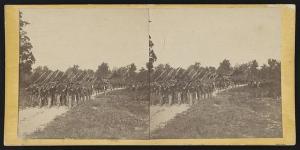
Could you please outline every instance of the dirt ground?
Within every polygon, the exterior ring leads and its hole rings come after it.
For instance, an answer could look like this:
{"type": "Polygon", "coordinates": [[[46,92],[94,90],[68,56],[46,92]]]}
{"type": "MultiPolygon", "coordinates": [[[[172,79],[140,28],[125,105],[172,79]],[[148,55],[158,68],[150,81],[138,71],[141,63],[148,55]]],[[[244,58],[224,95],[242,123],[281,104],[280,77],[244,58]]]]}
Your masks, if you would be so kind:
{"type": "MultiPolygon", "coordinates": [[[[19,107],[19,122],[18,135],[21,137],[25,137],[31,134],[36,131],[41,130],[42,130],[46,127],[48,123],[55,119],[57,117],[64,114],[65,113],[69,110],[69,108],[65,106],[61,106],[61,107],[54,106],[50,108],[46,107],[41,107],[41,108],[37,106],[37,100],[33,101],[30,102],[31,105],[36,104],[36,106],[24,105],[24,99],[23,99],[21,104],[21,107],[19,107]]],[[[123,89],[121,88],[117,88],[119,89],[114,89],[113,91],[123,89]]],[[[94,99],[96,95],[92,95],[92,99],[94,99]]],[[[98,93],[102,95],[103,92],[98,93]]],[[[112,91],[108,91],[111,92],[113,92],[112,91]]]]}
{"type": "Polygon", "coordinates": [[[143,95],[138,95],[131,91],[125,90],[120,90],[109,93],[107,96],[102,95],[98,96],[93,100],[87,101],[71,109],[64,114],[55,118],[52,122],[48,123],[46,127],[42,130],[35,131],[35,132],[27,136],[27,138],[78,138],[85,139],[83,138],[112,139],[148,139],[149,135],[149,108],[148,101],[145,100],[143,95]]]}
{"type": "Polygon", "coordinates": [[[169,120],[173,119],[175,116],[189,109],[191,107],[187,104],[182,104],[180,105],[176,104],[174,105],[170,105],[172,106],[166,105],[160,106],[158,105],[150,106],[150,132],[152,132],[157,129],[159,128],[163,128],[169,120]]]}
{"type": "Polygon", "coordinates": [[[55,106],[50,108],[46,107],[38,108],[40,107],[28,107],[25,109],[20,109],[19,112],[19,128],[18,132],[19,136],[24,137],[25,137],[38,130],[43,130],[47,124],[48,123],[52,121],[52,120],[68,111],[68,108],[63,106],[59,107],[55,107],[55,106]]]}
{"type": "Polygon", "coordinates": [[[253,90],[256,90],[248,87],[242,87],[233,89],[219,93],[214,98],[201,101],[201,102],[193,106],[189,109],[178,115],[166,123],[164,127],[151,132],[151,138],[156,139],[176,139],[180,138],[184,139],[197,138],[247,138],[256,137],[254,138],[282,137],[281,112],[281,100],[266,97],[260,98],[253,97],[253,90]]]}

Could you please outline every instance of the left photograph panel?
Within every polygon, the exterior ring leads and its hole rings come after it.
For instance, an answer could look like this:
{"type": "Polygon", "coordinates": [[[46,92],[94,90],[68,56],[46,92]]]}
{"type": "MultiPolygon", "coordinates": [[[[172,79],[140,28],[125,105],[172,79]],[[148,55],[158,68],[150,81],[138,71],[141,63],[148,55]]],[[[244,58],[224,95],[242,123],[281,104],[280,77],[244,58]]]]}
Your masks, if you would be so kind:
{"type": "Polygon", "coordinates": [[[84,9],[58,8],[53,9],[37,8],[24,8],[19,10],[19,96],[18,137],[28,139],[101,139],[148,139],[149,135],[149,81],[147,65],[148,59],[149,34],[148,19],[148,9],[136,8],[124,8],[120,9],[108,8],[88,8],[84,9]]]}

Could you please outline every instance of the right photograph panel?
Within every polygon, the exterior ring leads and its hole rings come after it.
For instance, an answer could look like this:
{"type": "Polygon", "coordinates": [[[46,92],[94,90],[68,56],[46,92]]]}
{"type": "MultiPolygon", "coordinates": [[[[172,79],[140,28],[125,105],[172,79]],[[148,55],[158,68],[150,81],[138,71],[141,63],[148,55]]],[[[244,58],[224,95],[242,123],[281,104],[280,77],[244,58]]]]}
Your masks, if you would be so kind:
{"type": "Polygon", "coordinates": [[[154,8],[149,10],[150,58],[151,65],[150,76],[150,135],[151,139],[193,139],[252,138],[282,138],[281,90],[280,31],[280,8],[269,8],[154,8]]]}

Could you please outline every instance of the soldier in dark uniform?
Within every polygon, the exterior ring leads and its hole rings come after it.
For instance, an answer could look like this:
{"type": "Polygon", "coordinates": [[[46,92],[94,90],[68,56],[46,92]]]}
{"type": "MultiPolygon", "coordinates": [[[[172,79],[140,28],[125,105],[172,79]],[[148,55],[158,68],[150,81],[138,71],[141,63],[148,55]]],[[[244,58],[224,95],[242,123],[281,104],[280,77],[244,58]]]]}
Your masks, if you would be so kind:
{"type": "Polygon", "coordinates": [[[84,85],[83,87],[79,85],[79,90],[80,88],[79,94],[80,100],[79,103],[81,101],[85,101],[85,89],[84,85]]]}
{"type": "Polygon", "coordinates": [[[185,85],[182,89],[182,101],[185,105],[187,103],[188,99],[188,90],[186,86],[185,85]]]}
{"type": "Polygon", "coordinates": [[[42,107],[44,104],[44,95],[43,86],[39,86],[38,88],[39,96],[39,107],[42,107]]]}
{"type": "Polygon", "coordinates": [[[70,88],[69,92],[70,90],[70,98],[69,103],[69,107],[72,107],[73,103],[74,104],[76,96],[74,95],[76,95],[75,92],[76,92],[75,89],[75,85],[73,84],[71,84],[70,88]]]}
{"type": "Polygon", "coordinates": [[[55,96],[56,104],[59,106],[61,106],[62,102],[61,104],[61,94],[62,90],[61,86],[63,86],[59,83],[55,85],[55,96]]]}
{"type": "Polygon", "coordinates": [[[67,91],[67,86],[68,85],[64,84],[62,85],[62,89],[60,93],[61,93],[61,101],[62,105],[65,105],[66,107],[67,103],[68,96],[67,91]]]}
{"type": "Polygon", "coordinates": [[[172,105],[172,86],[168,85],[167,88],[166,94],[168,99],[168,104],[171,105],[172,105]]]}
{"type": "Polygon", "coordinates": [[[161,98],[162,100],[163,95],[162,97],[163,93],[162,95],[162,85],[160,84],[158,84],[157,91],[157,95],[159,98],[158,102],[156,103],[159,104],[160,104],[161,99],[160,101],[161,98]]]}
{"type": "Polygon", "coordinates": [[[191,87],[189,85],[187,88],[187,96],[189,105],[192,105],[193,104],[193,100],[191,91],[191,87]]]}
{"type": "Polygon", "coordinates": [[[76,84],[75,89],[75,104],[77,105],[79,103],[80,99],[81,90],[78,84],[76,84]]]}
{"type": "Polygon", "coordinates": [[[177,84],[174,90],[175,90],[175,94],[177,99],[177,104],[181,104],[182,102],[182,89],[180,85],[178,84],[177,84]]]}
{"type": "Polygon", "coordinates": [[[199,83],[198,85],[197,83],[196,88],[197,102],[197,103],[200,102],[201,97],[201,93],[200,88],[201,88],[199,83]]]}
{"type": "Polygon", "coordinates": [[[90,100],[93,93],[93,87],[90,85],[88,89],[88,100],[90,100]]]}
{"type": "Polygon", "coordinates": [[[53,84],[51,85],[50,86],[47,91],[49,91],[46,93],[49,93],[48,103],[48,107],[51,107],[55,101],[55,95],[56,89],[55,91],[55,87],[53,84]]]}
{"type": "Polygon", "coordinates": [[[164,102],[166,96],[167,88],[165,85],[163,85],[160,98],[160,105],[162,105],[166,102],[164,102]]]}

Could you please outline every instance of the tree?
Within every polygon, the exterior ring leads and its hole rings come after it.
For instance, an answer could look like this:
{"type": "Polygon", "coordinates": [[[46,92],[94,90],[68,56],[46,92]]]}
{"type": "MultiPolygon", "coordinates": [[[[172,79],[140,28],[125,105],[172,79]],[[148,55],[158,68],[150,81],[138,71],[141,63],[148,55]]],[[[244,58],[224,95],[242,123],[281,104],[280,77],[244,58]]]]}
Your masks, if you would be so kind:
{"type": "Polygon", "coordinates": [[[164,69],[167,70],[171,70],[173,68],[168,64],[169,63],[165,64],[164,69]]]}
{"type": "Polygon", "coordinates": [[[149,60],[146,65],[147,68],[150,72],[153,68],[153,64],[157,59],[157,57],[153,49],[154,44],[151,39],[151,37],[149,34],[149,60]]]}
{"type": "Polygon", "coordinates": [[[93,75],[94,74],[94,70],[90,69],[87,69],[86,71],[89,75],[93,75]]]}
{"type": "Polygon", "coordinates": [[[209,66],[208,69],[210,72],[216,72],[216,68],[212,66],[209,66]]]}
{"type": "Polygon", "coordinates": [[[256,60],[254,60],[250,62],[249,73],[248,74],[248,78],[253,81],[258,80],[258,68],[257,70],[258,64],[256,60]]]}
{"type": "Polygon", "coordinates": [[[22,12],[19,12],[19,51],[20,49],[19,57],[19,61],[20,79],[20,85],[21,87],[26,86],[28,86],[31,73],[32,73],[32,66],[35,62],[36,60],[31,50],[32,50],[33,47],[30,41],[30,39],[27,35],[27,32],[23,30],[26,25],[29,25],[29,22],[23,20],[22,16],[22,12]]]}
{"type": "Polygon", "coordinates": [[[136,74],[137,67],[136,67],[134,63],[133,63],[129,65],[128,73],[129,75],[129,79],[131,79],[131,80],[135,78],[136,74]]]}
{"type": "Polygon", "coordinates": [[[269,78],[270,72],[270,68],[265,64],[264,63],[261,67],[260,71],[259,72],[259,78],[263,80],[268,80],[269,78]]]}
{"type": "Polygon", "coordinates": [[[217,70],[217,73],[223,75],[228,75],[231,71],[232,70],[231,65],[229,60],[225,59],[220,63],[220,64],[217,70]]]}
{"type": "Polygon", "coordinates": [[[281,63],[278,61],[274,59],[268,59],[268,64],[270,68],[269,71],[269,78],[270,80],[277,81],[277,82],[281,80],[281,63]]]}
{"type": "Polygon", "coordinates": [[[201,63],[199,62],[195,62],[194,67],[195,70],[200,70],[201,66],[201,63]]]}
{"type": "Polygon", "coordinates": [[[78,74],[79,69],[79,65],[73,65],[72,69],[71,67],[72,72],[76,74],[77,72],[78,74]]]}
{"type": "Polygon", "coordinates": [[[235,82],[240,82],[244,83],[248,81],[249,64],[250,63],[244,63],[239,65],[238,65],[233,68],[233,73],[231,75],[231,79],[235,82]]]}
{"type": "Polygon", "coordinates": [[[141,83],[147,83],[148,81],[148,72],[143,66],[139,71],[138,75],[137,73],[136,81],[137,81],[141,83]]]}
{"type": "Polygon", "coordinates": [[[99,79],[107,78],[110,73],[109,67],[107,63],[103,62],[100,66],[99,64],[97,71],[96,69],[96,77],[99,79]]]}

